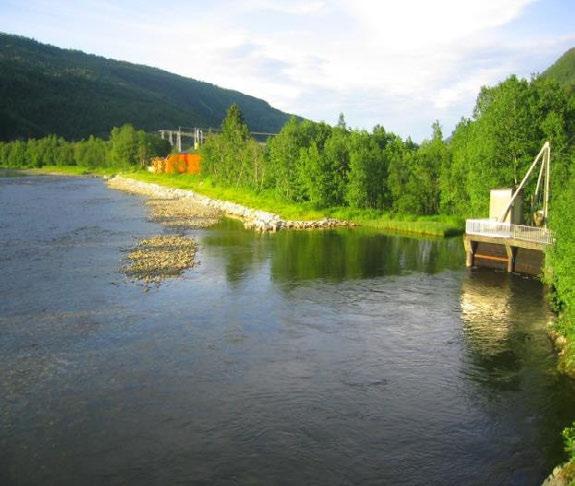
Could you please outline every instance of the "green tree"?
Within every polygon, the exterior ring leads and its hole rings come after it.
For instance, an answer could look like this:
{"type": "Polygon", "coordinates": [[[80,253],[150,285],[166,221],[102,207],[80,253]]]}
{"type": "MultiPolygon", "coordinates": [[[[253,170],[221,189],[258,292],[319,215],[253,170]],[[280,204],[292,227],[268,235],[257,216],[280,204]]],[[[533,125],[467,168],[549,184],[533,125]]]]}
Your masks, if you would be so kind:
{"type": "Polygon", "coordinates": [[[555,243],[548,252],[548,265],[553,269],[549,279],[555,290],[557,302],[563,312],[564,322],[567,327],[567,331],[575,336],[575,273],[573,269],[575,265],[575,213],[574,209],[575,193],[575,171],[573,171],[566,183],[563,191],[556,197],[550,212],[550,225],[556,239],[555,243]]]}
{"type": "Polygon", "coordinates": [[[268,142],[268,168],[266,186],[272,188],[281,197],[288,200],[299,201],[307,199],[307,194],[304,182],[305,176],[302,166],[305,158],[305,151],[309,149],[313,141],[319,147],[323,147],[331,132],[331,128],[325,124],[320,124],[309,121],[299,121],[293,116],[284,126],[280,132],[268,142]]]}
{"type": "Polygon", "coordinates": [[[169,151],[169,144],[155,135],[148,134],[141,130],[136,130],[131,124],[126,124],[119,128],[113,128],[110,135],[109,152],[109,159],[113,164],[121,167],[138,165],[145,166],[153,156],[165,156],[169,151]]]}
{"type": "Polygon", "coordinates": [[[398,139],[386,145],[385,154],[388,161],[387,185],[389,196],[389,203],[392,209],[397,212],[411,212],[416,210],[417,204],[409,190],[409,185],[412,178],[412,172],[413,160],[415,156],[416,148],[413,148],[399,139],[398,139]]]}
{"type": "Polygon", "coordinates": [[[142,151],[140,147],[141,137],[133,126],[128,123],[122,126],[113,128],[110,135],[110,158],[114,165],[122,167],[137,165],[141,161],[142,151]]]}
{"type": "Polygon", "coordinates": [[[263,147],[250,137],[249,130],[237,105],[232,105],[228,110],[227,115],[222,124],[221,133],[210,135],[202,147],[202,173],[211,177],[213,181],[227,185],[248,187],[259,190],[263,188],[266,177],[266,164],[263,147]]]}
{"type": "MultiPolygon", "coordinates": [[[[546,139],[551,141],[553,157],[553,177],[559,188],[572,162],[571,148],[574,116],[573,103],[562,88],[552,81],[536,78],[530,81],[520,80],[513,76],[496,86],[482,89],[477,101],[473,120],[459,125],[454,133],[452,146],[453,164],[452,174],[444,176],[444,181],[455,180],[462,174],[463,164],[467,165],[466,189],[468,197],[462,197],[461,193],[450,195],[442,194],[442,203],[458,211],[467,203],[469,213],[479,216],[487,214],[490,188],[513,187],[519,182],[546,139]]],[[[527,187],[526,198],[531,195],[534,183],[527,187]]]]}
{"type": "Polygon", "coordinates": [[[76,143],[74,149],[75,153],[74,155],[78,165],[90,168],[107,165],[107,154],[108,150],[106,142],[91,135],[87,140],[76,143]]]}
{"type": "Polygon", "coordinates": [[[348,135],[346,131],[338,128],[332,131],[331,135],[326,141],[322,150],[315,140],[309,149],[304,152],[300,173],[300,177],[311,202],[320,207],[340,205],[344,203],[349,167],[349,158],[348,135]]]}
{"type": "Polygon", "coordinates": [[[222,134],[226,140],[240,144],[248,140],[250,136],[248,127],[244,119],[242,112],[237,104],[232,104],[229,108],[223,121],[221,129],[222,130],[222,134]]]}
{"type": "Polygon", "coordinates": [[[7,155],[8,162],[7,166],[18,167],[29,166],[27,155],[26,143],[22,141],[18,140],[11,143],[11,147],[8,151],[8,157],[7,155]]]}
{"type": "Polygon", "coordinates": [[[346,192],[346,201],[351,207],[362,208],[382,208],[384,204],[387,167],[387,161],[376,137],[365,132],[353,132],[350,137],[350,167],[346,192]]]}
{"type": "Polygon", "coordinates": [[[415,153],[415,157],[411,169],[411,179],[408,185],[409,190],[417,204],[413,211],[419,214],[435,214],[439,212],[440,196],[440,175],[449,165],[449,155],[447,146],[443,140],[442,129],[437,121],[432,126],[433,132],[432,139],[421,144],[415,153]]]}
{"type": "Polygon", "coordinates": [[[470,201],[468,189],[470,170],[471,165],[468,160],[476,158],[470,156],[472,148],[471,146],[473,138],[471,132],[473,129],[472,121],[468,119],[462,119],[455,128],[449,145],[450,153],[450,164],[442,164],[440,178],[440,212],[447,214],[454,214],[464,216],[471,216],[470,207],[470,201]]]}

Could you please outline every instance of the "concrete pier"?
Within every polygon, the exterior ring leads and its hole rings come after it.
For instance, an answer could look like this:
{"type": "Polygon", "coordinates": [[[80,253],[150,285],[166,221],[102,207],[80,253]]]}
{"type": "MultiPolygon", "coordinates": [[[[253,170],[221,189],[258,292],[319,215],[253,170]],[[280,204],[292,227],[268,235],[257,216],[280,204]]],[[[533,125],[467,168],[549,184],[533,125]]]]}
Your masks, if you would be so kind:
{"type": "Polygon", "coordinates": [[[532,275],[540,275],[543,270],[545,251],[548,245],[552,244],[552,236],[548,228],[543,228],[505,223],[499,223],[489,220],[468,220],[466,226],[466,233],[464,237],[464,245],[466,253],[466,267],[478,266],[494,268],[514,272],[532,275]]]}

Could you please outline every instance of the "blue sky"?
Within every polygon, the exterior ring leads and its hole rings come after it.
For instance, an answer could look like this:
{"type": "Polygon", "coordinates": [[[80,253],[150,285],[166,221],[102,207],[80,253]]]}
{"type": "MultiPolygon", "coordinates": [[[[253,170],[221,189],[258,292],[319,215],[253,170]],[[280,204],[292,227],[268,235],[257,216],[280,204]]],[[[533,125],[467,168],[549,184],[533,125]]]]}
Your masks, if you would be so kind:
{"type": "Polygon", "coordinates": [[[470,115],[481,85],[497,83],[513,73],[525,77],[543,70],[575,43],[575,0],[471,0],[331,1],[325,0],[147,1],[96,1],[0,0],[0,30],[31,37],[46,43],[153,66],[263,98],[280,109],[313,119],[335,123],[340,112],[344,113],[349,126],[370,129],[376,124],[419,141],[429,135],[433,121],[438,118],[447,136],[461,117],[470,115]]]}

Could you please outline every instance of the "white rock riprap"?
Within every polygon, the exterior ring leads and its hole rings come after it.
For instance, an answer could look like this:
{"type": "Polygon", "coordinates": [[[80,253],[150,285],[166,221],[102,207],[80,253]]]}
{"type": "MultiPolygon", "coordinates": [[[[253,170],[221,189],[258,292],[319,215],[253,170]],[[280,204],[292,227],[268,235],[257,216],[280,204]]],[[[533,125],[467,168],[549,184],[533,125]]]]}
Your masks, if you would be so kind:
{"type": "Polygon", "coordinates": [[[575,466],[572,462],[555,467],[553,471],[543,482],[541,486],[568,486],[572,485],[575,481],[573,473],[575,466]]]}
{"type": "Polygon", "coordinates": [[[190,190],[164,187],[158,184],[145,182],[121,176],[116,176],[107,180],[111,188],[162,199],[181,199],[188,198],[195,202],[214,209],[228,216],[240,219],[246,228],[264,232],[269,231],[273,232],[283,229],[322,229],[355,226],[350,222],[327,218],[310,221],[301,221],[283,220],[279,215],[264,211],[252,209],[242,205],[228,201],[213,199],[190,190]]]}

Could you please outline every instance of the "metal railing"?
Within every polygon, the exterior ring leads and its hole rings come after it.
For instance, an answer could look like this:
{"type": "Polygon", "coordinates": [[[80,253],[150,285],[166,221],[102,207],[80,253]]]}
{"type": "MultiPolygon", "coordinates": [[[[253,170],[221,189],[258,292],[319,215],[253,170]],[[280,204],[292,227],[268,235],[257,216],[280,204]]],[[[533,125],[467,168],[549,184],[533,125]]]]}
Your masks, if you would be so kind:
{"type": "Polygon", "coordinates": [[[513,238],[522,240],[535,242],[548,245],[553,243],[553,237],[552,233],[549,229],[541,227],[530,226],[522,225],[511,225],[512,227],[513,238]]]}
{"type": "Polygon", "coordinates": [[[548,245],[553,243],[553,239],[552,232],[546,228],[540,227],[521,225],[516,225],[508,223],[500,223],[495,220],[485,219],[470,219],[466,221],[466,234],[472,234],[493,237],[510,238],[548,245]]]}

